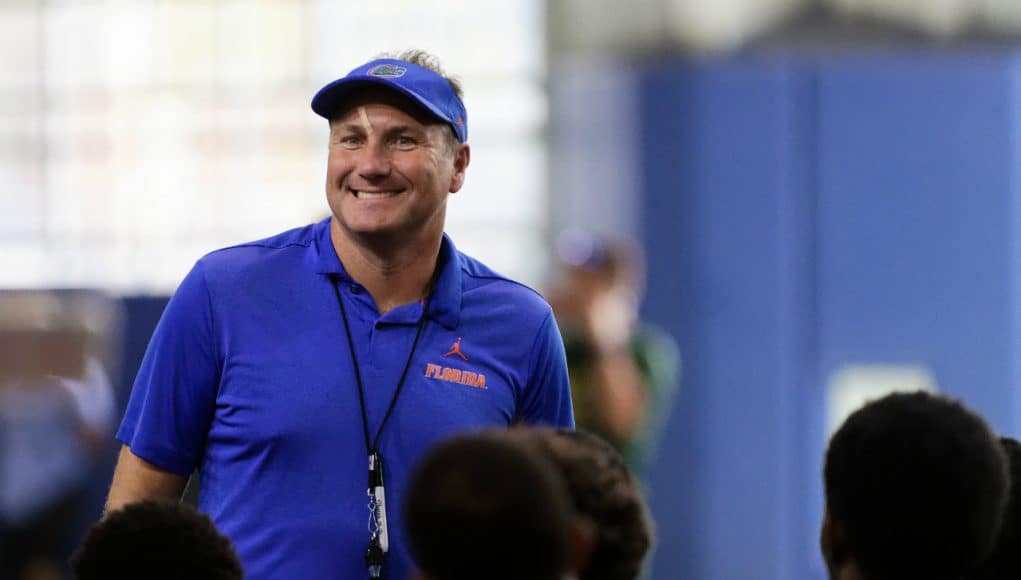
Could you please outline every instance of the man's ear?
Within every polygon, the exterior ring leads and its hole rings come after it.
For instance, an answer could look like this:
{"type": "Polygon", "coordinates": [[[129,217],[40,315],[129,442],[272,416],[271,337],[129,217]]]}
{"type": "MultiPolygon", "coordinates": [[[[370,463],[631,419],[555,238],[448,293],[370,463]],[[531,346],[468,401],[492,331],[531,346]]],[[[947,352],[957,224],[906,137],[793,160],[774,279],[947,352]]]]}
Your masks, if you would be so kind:
{"type": "Polygon", "coordinates": [[[588,566],[597,543],[596,527],[589,518],[582,516],[576,516],[573,520],[570,531],[569,573],[574,577],[581,577],[588,566]]]}
{"type": "Polygon", "coordinates": [[[454,164],[449,193],[455,193],[460,190],[463,185],[467,168],[470,162],[470,146],[467,144],[459,144],[454,154],[454,164]]]}
{"type": "Polygon", "coordinates": [[[851,557],[844,529],[840,523],[834,521],[827,507],[820,533],[820,546],[831,580],[839,578],[840,570],[850,564],[851,557]]]}

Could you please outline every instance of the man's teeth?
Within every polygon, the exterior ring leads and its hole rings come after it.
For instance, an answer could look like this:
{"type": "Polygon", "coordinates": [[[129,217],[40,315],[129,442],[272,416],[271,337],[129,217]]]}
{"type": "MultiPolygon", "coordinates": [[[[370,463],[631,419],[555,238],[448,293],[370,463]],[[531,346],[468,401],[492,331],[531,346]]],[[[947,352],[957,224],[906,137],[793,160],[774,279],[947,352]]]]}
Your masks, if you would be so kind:
{"type": "Polygon", "coordinates": [[[380,199],[397,196],[401,191],[380,192],[376,193],[364,192],[356,190],[353,190],[355,195],[359,199],[364,199],[369,200],[376,199],[380,199]]]}

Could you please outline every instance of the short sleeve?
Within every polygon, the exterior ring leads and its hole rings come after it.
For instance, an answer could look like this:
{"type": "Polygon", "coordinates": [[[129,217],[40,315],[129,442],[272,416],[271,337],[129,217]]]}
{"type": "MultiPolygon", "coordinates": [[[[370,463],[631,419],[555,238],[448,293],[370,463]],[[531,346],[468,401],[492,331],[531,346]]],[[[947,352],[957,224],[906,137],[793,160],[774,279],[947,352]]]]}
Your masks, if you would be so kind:
{"type": "Polygon", "coordinates": [[[561,335],[552,313],[548,313],[540,328],[531,352],[527,383],[522,403],[517,420],[525,423],[556,427],[574,428],[574,418],[564,346],[561,335]]]}
{"type": "Polygon", "coordinates": [[[161,468],[187,477],[201,460],[206,437],[212,420],[221,368],[210,295],[200,261],[184,279],[169,302],[155,330],[134,383],[125,415],[117,434],[117,439],[129,446],[135,455],[161,468]]]}

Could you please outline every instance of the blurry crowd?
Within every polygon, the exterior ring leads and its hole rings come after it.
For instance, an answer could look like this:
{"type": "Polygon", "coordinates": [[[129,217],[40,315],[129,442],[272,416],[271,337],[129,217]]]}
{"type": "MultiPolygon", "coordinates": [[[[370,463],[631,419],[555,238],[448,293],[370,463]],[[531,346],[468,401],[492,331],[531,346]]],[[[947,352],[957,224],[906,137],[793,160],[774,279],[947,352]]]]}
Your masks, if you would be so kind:
{"type": "Polygon", "coordinates": [[[120,314],[113,301],[94,291],[5,291],[0,294],[0,578],[46,580],[63,578],[67,554],[80,539],[82,529],[98,515],[97,502],[90,494],[90,485],[112,445],[112,435],[117,413],[114,388],[108,370],[117,364],[116,340],[120,327],[120,314]]]}

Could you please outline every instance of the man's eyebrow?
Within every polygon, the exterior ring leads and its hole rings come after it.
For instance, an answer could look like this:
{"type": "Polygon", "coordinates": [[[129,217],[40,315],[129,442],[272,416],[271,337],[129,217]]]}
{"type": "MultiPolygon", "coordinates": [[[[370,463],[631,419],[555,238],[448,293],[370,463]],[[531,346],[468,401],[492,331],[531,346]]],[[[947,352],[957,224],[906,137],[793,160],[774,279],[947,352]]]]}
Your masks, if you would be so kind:
{"type": "Polygon", "coordinates": [[[387,129],[386,132],[388,134],[397,134],[401,133],[414,132],[413,128],[409,125],[397,125],[387,129]]]}
{"type": "Polygon", "coordinates": [[[347,132],[363,133],[366,129],[364,127],[356,123],[349,123],[337,123],[332,126],[332,132],[346,131],[347,132]]]}

